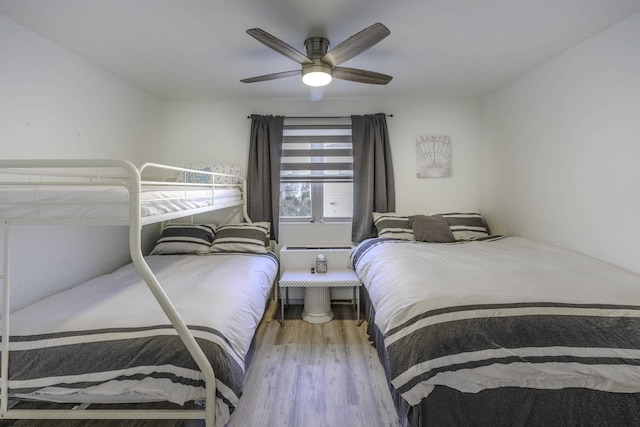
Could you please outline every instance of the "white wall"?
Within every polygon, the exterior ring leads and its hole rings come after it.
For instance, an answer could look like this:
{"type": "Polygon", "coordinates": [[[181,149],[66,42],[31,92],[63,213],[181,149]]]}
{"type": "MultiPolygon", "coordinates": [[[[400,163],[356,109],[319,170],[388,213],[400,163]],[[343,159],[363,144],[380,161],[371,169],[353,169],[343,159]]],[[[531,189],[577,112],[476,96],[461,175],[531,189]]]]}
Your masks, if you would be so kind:
{"type": "MultiPolygon", "coordinates": [[[[125,159],[138,163],[151,160],[156,152],[163,106],[160,102],[116,77],[0,14],[0,158],[114,158],[125,159]]],[[[11,233],[12,247],[10,269],[12,281],[11,295],[12,309],[16,308],[97,275],[108,272],[129,261],[127,227],[43,227],[13,227],[11,233]]]]}
{"type": "Polygon", "coordinates": [[[0,158],[119,158],[137,162],[149,160],[147,154],[156,151],[154,145],[158,138],[158,122],[161,118],[161,104],[155,99],[131,86],[109,73],[0,14],[0,124],[0,158]]]}
{"type": "MultiPolygon", "coordinates": [[[[247,118],[251,113],[297,116],[342,116],[383,112],[394,115],[387,120],[388,124],[395,172],[398,212],[435,212],[443,210],[465,208],[481,209],[481,103],[479,99],[396,99],[383,97],[370,99],[325,99],[319,102],[283,99],[254,100],[249,102],[233,101],[202,103],[175,103],[168,106],[164,124],[164,161],[179,164],[193,162],[224,162],[239,165],[245,174],[248,152],[248,142],[250,131],[250,122],[247,118]],[[442,179],[417,179],[416,174],[415,145],[418,135],[444,134],[452,136],[453,152],[453,177],[442,179]]],[[[336,243],[349,241],[350,237],[344,235],[345,227],[335,227],[337,235],[327,224],[328,232],[321,233],[327,241],[315,243],[336,243]]],[[[283,237],[300,235],[297,231],[289,233],[285,224],[282,228],[283,237]]],[[[280,244],[310,243],[285,241],[280,244]]]]}
{"type": "Polygon", "coordinates": [[[493,231],[518,235],[561,246],[602,259],[640,273],[640,125],[640,14],[636,14],[570,50],[528,74],[483,98],[483,118],[484,208],[491,220],[493,231]]]}

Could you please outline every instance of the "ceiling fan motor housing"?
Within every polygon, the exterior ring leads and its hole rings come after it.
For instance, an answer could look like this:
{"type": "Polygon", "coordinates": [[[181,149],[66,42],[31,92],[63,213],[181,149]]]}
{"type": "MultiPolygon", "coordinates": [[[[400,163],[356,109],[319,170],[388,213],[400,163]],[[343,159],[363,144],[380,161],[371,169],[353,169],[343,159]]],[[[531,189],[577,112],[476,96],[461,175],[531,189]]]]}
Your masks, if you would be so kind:
{"type": "Polygon", "coordinates": [[[330,65],[323,62],[321,60],[327,53],[329,46],[329,42],[326,38],[318,37],[313,37],[306,39],[304,44],[307,52],[307,57],[314,62],[311,64],[303,64],[302,69],[303,82],[310,86],[323,86],[327,84],[331,81],[333,73],[332,67],[330,65]]]}
{"type": "Polygon", "coordinates": [[[318,37],[312,37],[305,40],[304,45],[307,53],[307,57],[311,59],[319,59],[323,57],[328,51],[329,46],[329,42],[326,38],[318,37]]]}

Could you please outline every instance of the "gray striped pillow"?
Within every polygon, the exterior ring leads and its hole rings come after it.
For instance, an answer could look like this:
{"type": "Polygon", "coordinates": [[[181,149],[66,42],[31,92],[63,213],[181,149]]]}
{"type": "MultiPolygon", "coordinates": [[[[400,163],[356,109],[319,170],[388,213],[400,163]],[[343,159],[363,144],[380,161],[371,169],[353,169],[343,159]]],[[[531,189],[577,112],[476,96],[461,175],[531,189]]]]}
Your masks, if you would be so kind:
{"type": "Polygon", "coordinates": [[[237,252],[266,253],[269,242],[270,226],[270,222],[255,222],[251,223],[227,224],[218,227],[215,238],[211,247],[211,252],[237,252]]]}
{"type": "Polygon", "coordinates": [[[201,254],[209,252],[214,239],[216,228],[215,224],[202,224],[198,225],[186,224],[167,224],[164,228],[160,237],[150,255],[190,254],[201,254]]]}
{"type": "Polygon", "coordinates": [[[374,212],[373,215],[374,224],[378,232],[378,238],[393,238],[413,241],[415,239],[409,216],[397,214],[398,213],[382,213],[374,212]]]}
{"type": "Polygon", "coordinates": [[[456,241],[463,240],[471,240],[475,238],[488,236],[489,234],[488,228],[484,219],[480,213],[447,213],[441,215],[447,221],[456,241]]]}

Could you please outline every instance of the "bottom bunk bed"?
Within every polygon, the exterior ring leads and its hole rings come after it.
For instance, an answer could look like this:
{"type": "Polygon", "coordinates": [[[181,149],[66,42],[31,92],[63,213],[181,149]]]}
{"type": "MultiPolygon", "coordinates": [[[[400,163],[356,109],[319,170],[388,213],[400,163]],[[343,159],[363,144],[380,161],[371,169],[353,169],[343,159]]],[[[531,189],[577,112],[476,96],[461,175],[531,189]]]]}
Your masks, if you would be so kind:
{"type": "MultiPolygon", "coordinates": [[[[190,402],[197,402],[205,399],[205,383],[199,369],[133,264],[129,264],[108,275],[102,276],[28,306],[11,314],[11,326],[9,372],[9,399],[83,403],[129,403],[166,401],[181,405],[190,402]]],[[[264,249],[264,253],[211,253],[204,255],[150,255],[145,259],[212,366],[216,376],[216,426],[226,425],[241,395],[247,354],[278,272],[278,262],[274,254],[264,249]]],[[[174,253],[159,244],[156,253],[174,253]]]]}
{"type": "Polygon", "coordinates": [[[573,252],[515,237],[489,238],[451,243],[431,243],[392,239],[372,239],[364,241],[353,250],[352,261],[366,291],[368,331],[383,364],[402,424],[413,426],[509,426],[544,425],[617,426],[640,425],[640,276],[573,252]]]}

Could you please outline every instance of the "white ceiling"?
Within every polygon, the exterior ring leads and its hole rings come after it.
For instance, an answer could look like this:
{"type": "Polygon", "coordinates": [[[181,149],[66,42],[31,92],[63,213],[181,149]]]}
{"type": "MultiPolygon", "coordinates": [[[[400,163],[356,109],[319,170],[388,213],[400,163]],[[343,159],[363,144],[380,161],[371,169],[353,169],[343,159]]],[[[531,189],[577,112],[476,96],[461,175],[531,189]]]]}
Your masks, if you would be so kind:
{"type": "Polygon", "coordinates": [[[170,100],[197,100],[260,97],[307,98],[307,89],[297,77],[250,84],[239,83],[240,78],[297,69],[299,65],[263,45],[245,33],[248,28],[261,28],[304,53],[304,39],[311,36],[326,36],[333,46],[375,22],[381,22],[390,29],[391,35],[369,50],[343,64],[347,67],[367,69],[395,76],[386,87],[334,80],[326,89],[324,97],[383,96],[478,96],[513,79],[640,10],[640,0],[0,0],[1,13],[155,96],[170,100]]]}

